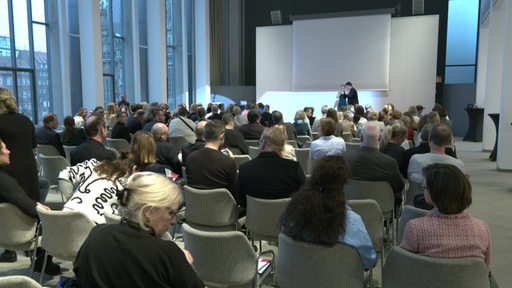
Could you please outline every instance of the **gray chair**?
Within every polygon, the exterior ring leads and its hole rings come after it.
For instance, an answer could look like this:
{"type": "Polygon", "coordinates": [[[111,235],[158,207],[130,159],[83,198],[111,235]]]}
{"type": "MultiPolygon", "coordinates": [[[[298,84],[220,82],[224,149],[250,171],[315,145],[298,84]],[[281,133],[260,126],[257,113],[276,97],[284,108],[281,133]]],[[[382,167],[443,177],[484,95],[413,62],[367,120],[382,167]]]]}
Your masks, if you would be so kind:
{"type": "Polygon", "coordinates": [[[367,181],[350,179],[345,186],[345,191],[348,199],[352,200],[373,199],[378,203],[383,215],[386,220],[392,220],[394,226],[393,229],[393,245],[396,240],[396,226],[398,221],[395,217],[394,200],[394,193],[389,183],[384,181],[367,181]]]}
{"type": "Polygon", "coordinates": [[[312,137],[313,141],[318,139],[319,137],[319,133],[317,132],[312,132],[312,137]]]}
{"type": "MultiPolygon", "coordinates": [[[[214,232],[208,231],[203,231],[195,229],[184,223],[182,229],[185,246],[194,258],[194,267],[198,275],[205,283],[209,287],[256,287],[260,285],[260,280],[268,276],[271,269],[265,269],[266,271],[260,276],[258,272],[258,264],[262,255],[269,255],[267,259],[273,262],[273,251],[267,251],[264,253],[256,254],[243,232],[235,231],[214,232]]],[[[267,268],[273,266],[270,263],[267,268]]]]}
{"type": "Polygon", "coordinates": [[[397,235],[397,243],[401,242],[406,224],[411,220],[417,218],[422,217],[428,214],[429,210],[420,209],[409,205],[405,205],[404,209],[401,216],[398,226],[397,235]]]}
{"type": "Polygon", "coordinates": [[[345,141],[346,150],[347,152],[356,151],[360,149],[360,143],[346,142],[345,141]]]}
{"type": "Polygon", "coordinates": [[[259,140],[250,140],[246,139],[245,141],[249,147],[254,146],[252,147],[257,147],[259,146],[258,142],[259,144],[259,140]]]}
{"type": "Polygon", "coordinates": [[[291,145],[293,148],[298,148],[298,145],[296,140],[287,140],[286,143],[287,144],[291,145]]]}
{"type": "Polygon", "coordinates": [[[304,144],[309,141],[312,141],[312,138],[310,136],[306,135],[298,135],[297,137],[297,141],[302,143],[304,144]]]}
{"type": "Polygon", "coordinates": [[[246,226],[252,241],[259,240],[259,251],[262,251],[261,240],[277,242],[280,231],[280,221],[282,213],[284,212],[291,198],[275,199],[263,199],[247,196],[246,217],[246,226]]]}
{"type": "Polygon", "coordinates": [[[130,143],[124,139],[120,139],[108,138],[106,139],[107,143],[107,146],[116,149],[119,153],[124,152],[130,152],[130,143]]]}
{"type": "Polygon", "coordinates": [[[69,163],[71,162],[70,158],[70,154],[73,149],[77,147],[78,146],[71,146],[63,145],[64,150],[65,152],[66,158],[69,163]]]}
{"type": "Polygon", "coordinates": [[[309,160],[310,148],[294,148],[297,159],[304,171],[304,174],[308,174],[308,166],[309,160]]]}
{"type": "Polygon", "coordinates": [[[233,155],[237,170],[239,169],[240,165],[247,162],[251,160],[251,157],[248,155],[233,155]]]}
{"type": "Polygon", "coordinates": [[[106,149],[111,150],[115,155],[117,160],[118,159],[120,158],[120,152],[116,149],[112,147],[108,147],[107,145],[106,149]]]}
{"type": "MultiPolygon", "coordinates": [[[[43,233],[41,239],[41,247],[46,250],[45,255],[51,255],[62,260],[69,261],[74,261],[78,251],[92,229],[96,224],[87,216],[79,211],[49,211],[39,206],[36,208],[40,219],[43,233]]],[[[43,263],[42,271],[45,271],[47,256],[43,263]]],[[[42,272],[39,281],[41,284],[43,277],[42,272]]]]}
{"type": "Polygon", "coordinates": [[[106,212],[104,212],[103,216],[104,216],[106,225],[107,224],[117,224],[121,222],[122,217],[118,215],[113,214],[106,212]]]}
{"type": "Polygon", "coordinates": [[[183,189],[186,206],[185,213],[186,223],[195,228],[200,230],[211,231],[227,231],[238,230],[245,222],[245,217],[238,219],[237,203],[228,190],[224,188],[218,189],[198,189],[185,185],[183,189]]]}
{"type": "Polygon", "coordinates": [[[310,148],[311,146],[312,141],[306,141],[303,147],[304,148],[310,148]]]}
{"type": "Polygon", "coordinates": [[[312,175],[312,173],[316,165],[319,160],[316,160],[309,158],[308,161],[307,175],[312,175]]]}
{"type": "Polygon", "coordinates": [[[52,145],[46,145],[38,144],[36,150],[37,156],[39,156],[41,154],[48,156],[62,156],[58,150],[52,145]]]}
{"type": "Polygon", "coordinates": [[[414,199],[415,196],[424,193],[423,186],[424,184],[419,182],[411,181],[409,181],[409,185],[406,193],[405,200],[405,205],[413,205],[414,199]]]}
{"type": "Polygon", "coordinates": [[[446,259],[442,258],[427,257],[412,253],[399,247],[393,247],[388,255],[382,272],[383,282],[383,288],[408,288],[412,287],[416,288],[445,287],[481,288],[490,286],[488,275],[487,267],[483,259],[474,257],[446,259]]]}
{"type": "Polygon", "coordinates": [[[351,143],[353,138],[353,136],[351,132],[343,132],[341,136],[345,142],[351,143]]]}
{"type": "Polygon", "coordinates": [[[249,156],[252,158],[250,159],[255,159],[259,154],[259,148],[256,146],[248,146],[249,150],[249,156]]]}
{"type": "Polygon", "coordinates": [[[340,243],[333,246],[327,246],[296,241],[281,233],[279,236],[279,250],[276,261],[276,270],[275,275],[277,284],[281,287],[305,288],[316,287],[358,287],[362,288],[364,284],[364,270],[357,252],[353,247],[340,243]]]}
{"type": "MultiPolygon", "coordinates": [[[[42,170],[42,176],[46,178],[50,181],[50,186],[54,186],[58,185],[58,181],[59,173],[63,170],[70,166],[69,162],[64,157],[60,156],[48,156],[40,154],[38,158],[41,164],[42,170]]],[[[64,195],[61,190],[61,197],[63,203],[65,200],[64,195]]]]}
{"type": "Polygon", "coordinates": [[[15,276],[10,276],[0,277],[0,288],[41,288],[44,286],[42,286],[37,282],[31,278],[24,276],[17,275],[15,276]]]}
{"type": "MultiPolygon", "coordinates": [[[[10,203],[0,203],[0,247],[9,250],[35,251],[34,249],[37,245],[37,239],[36,235],[37,229],[37,224],[36,219],[29,216],[24,213],[16,206],[10,203]]],[[[32,261],[35,255],[30,254],[32,261]]],[[[31,273],[32,275],[32,268],[31,273]]]]}

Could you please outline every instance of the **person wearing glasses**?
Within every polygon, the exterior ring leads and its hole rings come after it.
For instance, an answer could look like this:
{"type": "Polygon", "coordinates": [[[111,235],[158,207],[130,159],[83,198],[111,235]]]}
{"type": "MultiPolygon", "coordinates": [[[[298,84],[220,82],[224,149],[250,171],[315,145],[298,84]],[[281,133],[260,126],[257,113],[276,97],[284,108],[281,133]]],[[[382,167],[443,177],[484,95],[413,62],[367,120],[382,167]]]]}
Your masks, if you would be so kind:
{"type": "Polygon", "coordinates": [[[137,172],[127,179],[124,190],[119,195],[122,220],[119,224],[104,224],[94,227],[80,249],[75,260],[73,270],[81,287],[205,287],[204,283],[197,275],[192,266],[193,258],[187,250],[179,248],[174,242],[160,239],[176,221],[176,214],[183,200],[179,188],[164,176],[153,172],[137,172]]]}

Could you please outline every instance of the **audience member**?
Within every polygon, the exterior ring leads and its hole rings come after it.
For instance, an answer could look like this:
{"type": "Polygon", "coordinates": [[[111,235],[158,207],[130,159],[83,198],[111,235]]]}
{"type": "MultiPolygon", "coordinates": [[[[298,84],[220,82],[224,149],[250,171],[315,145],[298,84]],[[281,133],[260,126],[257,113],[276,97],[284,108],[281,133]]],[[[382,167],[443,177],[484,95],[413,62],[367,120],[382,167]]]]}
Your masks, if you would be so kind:
{"type": "Polygon", "coordinates": [[[392,157],[392,158],[396,160],[401,172],[403,170],[402,166],[403,160],[403,155],[405,151],[404,147],[402,147],[402,143],[406,140],[407,129],[402,125],[396,122],[391,128],[391,136],[389,140],[384,147],[380,148],[381,152],[392,157]]]}
{"type": "Polygon", "coordinates": [[[278,126],[265,129],[259,141],[259,148],[260,152],[258,156],[250,161],[240,165],[238,177],[238,191],[240,198],[240,205],[246,208],[246,195],[257,198],[268,199],[278,199],[290,197],[302,184],[305,180],[305,176],[302,168],[298,162],[285,159],[281,157],[286,140],[283,133],[278,126]]]}
{"type": "Polygon", "coordinates": [[[124,217],[121,223],[112,225],[98,225],[94,227],[81,247],[74,262],[74,272],[81,287],[109,287],[113,288],[122,287],[206,287],[190,265],[193,261],[192,257],[188,251],[180,248],[173,242],[160,239],[176,221],[176,215],[183,200],[179,188],[163,176],[149,172],[135,173],[129,178],[120,198],[121,210],[124,217]]]}
{"type": "Polygon", "coordinates": [[[66,156],[60,138],[59,134],[54,130],[58,128],[59,124],[57,115],[53,113],[47,113],[43,119],[44,126],[38,127],[35,131],[36,136],[37,140],[37,144],[42,145],[49,145],[54,146],[59,153],[64,157],[66,156]]]}
{"type": "Polygon", "coordinates": [[[201,121],[197,123],[197,125],[195,133],[196,135],[196,139],[194,143],[189,143],[183,146],[181,150],[181,157],[183,165],[185,165],[187,160],[188,155],[189,155],[193,152],[201,149],[205,147],[206,143],[204,131],[204,128],[207,122],[208,121],[201,121]]]}
{"type": "Polygon", "coordinates": [[[445,152],[445,148],[452,143],[453,138],[451,128],[444,124],[438,124],[431,128],[428,142],[430,149],[429,153],[413,155],[410,160],[408,168],[408,179],[413,182],[424,183],[424,177],[422,173],[422,169],[430,164],[439,163],[450,164],[456,166],[464,173],[465,169],[463,162],[446,154],[445,152]]]}
{"type": "Polygon", "coordinates": [[[219,106],[217,104],[213,104],[215,105],[212,105],[212,111],[210,115],[207,115],[207,119],[210,120],[221,120],[222,118],[222,117],[219,112],[219,106]]]}
{"type": "Polygon", "coordinates": [[[166,119],[164,112],[161,108],[157,107],[154,107],[150,108],[148,113],[152,114],[152,119],[146,123],[144,124],[143,129],[144,131],[151,132],[152,127],[157,123],[165,123],[165,119],[166,119]]]}
{"type": "Polygon", "coordinates": [[[131,138],[129,129],[126,125],[128,120],[128,116],[127,112],[120,111],[118,114],[117,121],[113,127],[111,133],[111,138],[116,139],[124,139],[129,143],[131,142],[131,138]]]}
{"type": "Polygon", "coordinates": [[[310,125],[306,121],[307,118],[305,112],[301,110],[298,110],[295,115],[294,120],[293,126],[297,135],[303,136],[306,135],[312,138],[311,129],[310,125]]]}
{"type": "Polygon", "coordinates": [[[343,112],[343,119],[341,122],[343,126],[343,132],[349,132],[351,133],[353,137],[359,137],[355,124],[353,122],[353,113],[350,111],[347,111],[343,112]]]}
{"type": "Polygon", "coordinates": [[[338,243],[343,243],[354,247],[358,253],[363,266],[366,270],[374,267],[376,260],[376,253],[365,226],[360,216],[351,210],[346,201],[344,187],[350,174],[348,166],[342,156],[326,156],[319,160],[310,179],[292,198],[282,217],[281,225],[283,233],[297,241],[309,242],[321,245],[332,246],[338,243]]]}
{"type": "Polygon", "coordinates": [[[182,165],[178,157],[180,151],[180,147],[167,142],[168,132],[167,126],[163,123],[156,123],[153,127],[151,132],[155,141],[156,145],[156,163],[164,165],[170,166],[172,171],[177,174],[182,176],[182,165]]]}
{"type": "Polygon", "coordinates": [[[287,123],[284,122],[282,113],[276,110],[271,113],[272,122],[272,126],[277,125],[282,125],[285,127],[287,136],[287,140],[297,140],[297,135],[294,127],[292,123],[286,122],[287,123]]]}
{"type": "MultiPolygon", "coordinates": [[[[142,124],[144,119],[144,110],[140,109],[135,111],[131,117],[129,117],[126,126],[131,134],[135,134],[135,133],[143,128],[142,124]]],[[[138,104],[136,107],[139,108],[138,104]]]]}
{"type": "Polygon", "coordinates": [[[118,102],[118,108],[120,109],[124,106],[127,110],[130,106],[130,104],[126,99],[126,94],[122,94],[121,97],[121,101],[118,102]]]}
{"type": "MultiPolygon", "coordinates": [[[[187,143],[194,143],[196,137],[195,136],[196,124],[191,120],[187,118],[188,112],[186,108],[180,107],[177,113],[177,118],[173,119],[169,122],[169,129],[168,136],[169,138],[178,137],[182,137],[186,139],[187,143]]],[[[199,112],[200,108],[198,111],[199,112]]]]}
{"type": "Polygon", "coordinates": [[[324,156],[333,155],[342,155],[346,150],[345,141],[341,138],[336,137],[332,134],[334,134],[336,128],[335,123],[333,119],[325,117],[319,120],[319,127],[318,131],[319,135],[319,138],[311,143],[310,152],[310,159],[314,160],[318,160],[324,156]]]}
{"type": "Polygon", "coordinates": [[[75,125],[78,128],[83,128],[84,126],[84,120],[87,116],[88,112],[87,108],[82,107],[75,115],[74,117],[75,125]]]}
{"type": "Polygon", "coordinates": [[[219,151],[224,142],[224,128],[221,122],[216,119],[205,124],[204,133],[206,142],[205,147],[189,154],[185,163],[187,174],[187,185],[199,189],[207,189],[224,188],[228,189],[237,203],[239,202],[236,181],[237,183],[237,168],[235,162],[230,156],[226,156],[223,152],[219,151]]]}
{"type": "Polygon", "coordinates": [[[342,123],[338,121],[338,113],[335,109],[331,108],[327,110],[326,117],[327,118],[329,118],[333,120],[335,124],[335,131],[333,135],[336,137],[341,137],[343,132],[343,125],[342,123]]]}
{"type": "Polygon", "coordinates": [[[85,129],[86,133],[89,138],[83,143],[78,146],[71,151],[70,155],[71,161],[70,165],[74,166],[84,161],[89,160],[94,158],[99,161],[108,160],[112,161],[116,159],[116,154],[112,151],[108,149],[103,145],[103,141],[106,139],[107,133],[106,121],[102,118],[94,115],[89,117],[86,123],[85,129]]]}
{"type": "Polygon", "coordinates": [[[136,167],[139,172],[149,171],[165,175],[167,174],[165,170],[167,169],[171,170],[170,166],[160,164],[156,162],[157,147],[154,139],[152,133],[142,130],[134,134],[131,144],[129,158],[136,167]]]}
{"type": "Polygon", "coordinates": [[[241,110],[239,106],[235,106],[233,109],[234,115],[234,120],[236,129],[237,128],[243,125],[248,123],[247,117],[241,115],[241,110]]]}
{"type": "Polygon", "coordinates": [[[234,119],[231,113],[226,113],[222,116],[222,120],[225,130],[225,139],[224,144],[222,148],[226,148],[230,150],[234,154],[248,154],[248,146],[243,136],[239,131],[234,129],[234,119]],[[237,149],[240,153],[234,153],[237,149]]]}
{"type": "MultiPolygon", "coordinates": [[[[286,141],[284,144],[283,149],[281,153],[281,157],[285,159],[294,160],[292,161],[297,161],[297,158],[295,152],[295,148],[286,141]]],[[[285,125],[278,124],[280,125],[276,125],[272,126],[278,129],[285,139],[289,139],[288,138],[285,125]]]]}
{"type": "Polygon", "coordinates": [[[379,151],[379,144],[381,136],[380,130],[378,126],[375,122],[369,122],[361,129],[361,146],[359,150],[346,153],[345,157],[351,168],[352,172],[352,179],[367,181],[385,181],[389,183],[393,190],[395,195],[395,208],[400,205],[402,198],[402,191],[404,187],[404,182],[401,176],[397,162],[391,157],[379,151]]]}
{"type": "Polygon", "coordinates": [[[117,121],[116,115],[117,111],[116,112],[117,108],[115,103],[112,102],[107,104],[106,111],[104,115],[105,120],[107,124],[107,128],[110,129],[114,126],[117,121]]]}
{"type": "Polygon", "coordinates": [[[243,135],[245,140],[255,140],[259,139],[265,127],[260,124],[260,115],[258,109],[254,109],[247,113],[247,115],[248,123],[241,126],[237,128],[239,132],[243,135]]]}
{"type": "Polygon", "coordinates": [[[264,107],[263,111],[259,111],[261,112],[260,117],[260,124],[266,127],[270,127],[273,126],[274,122],[273,123],[272,115],[270,112],[270,106],[268,105],[264,105],[264,107]]]}
{"type": "Polygon", "coordinates": [[[490,229],[484,221],[474,218],[464,211],[472,204],[472,191],[470,182],[460,169],[450,164],[430,164],[423,169],[423,174],[425,178],[425,200],[434,207],[427,216],[410,220],[406,225],[400,246],[408,251],[429,257],[444,258],[478,257],[484,260],[489,271],[489,275],[491,279],[491,242],[490,229]]]}
{"type": "Polygon", "coordinates": [[[329,108],[329,106],[327,105],[323,105],[321,108],[322,115],[320,117],[316,117],[312,125],[312,131],[314,132],[318,132],[318,129],[320,122],[321,119],[326,117],[326,114],[329,108]]]}
{"type": "Polygon", "coordinates": [[[316,118],[315,116],[314,118],[314,108],[312,107],[304,107],[303,111],[305,112],[306,116],[306,123],[307,121],[309,125],[312,126],[316,118]]]}
{"type": "Polygon", "coordinates": [[[64,119],[64,129],[60,134],[61,143],[64,145],[71,146],[77,146],[86,141],[87,140],[87,136],[84,129],[75,127],[74,117],[70,116],[66,116],[64,119]]]}

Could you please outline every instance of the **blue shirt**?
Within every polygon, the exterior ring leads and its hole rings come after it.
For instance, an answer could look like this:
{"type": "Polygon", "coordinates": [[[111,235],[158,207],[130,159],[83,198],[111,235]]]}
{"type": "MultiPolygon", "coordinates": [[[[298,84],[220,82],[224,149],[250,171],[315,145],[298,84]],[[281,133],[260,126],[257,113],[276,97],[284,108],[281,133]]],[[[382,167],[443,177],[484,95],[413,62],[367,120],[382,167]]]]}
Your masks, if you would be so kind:
{"type": "Polygon", "coordinates": [[[356,213],[347,205],[347,214],[345,230],[345,234],[340,234],[338,238],[338,242],[346,244],[351,246],[355,248],[365,269],[369,269],[375,266],[376,258],[376,253],[374,249],[373,250],[373,245],[365,226],[360,216],[356,213]]]}
{"type": "Polygon", "coordinates": [[[310,148],[310,159],[317,160],[325,156],[338,155],[342,155],[346,150],[346,146],[344,140],[341,138],[332,135],[330,136],[320,136],[320,138],[312,142],[310,148]]]}

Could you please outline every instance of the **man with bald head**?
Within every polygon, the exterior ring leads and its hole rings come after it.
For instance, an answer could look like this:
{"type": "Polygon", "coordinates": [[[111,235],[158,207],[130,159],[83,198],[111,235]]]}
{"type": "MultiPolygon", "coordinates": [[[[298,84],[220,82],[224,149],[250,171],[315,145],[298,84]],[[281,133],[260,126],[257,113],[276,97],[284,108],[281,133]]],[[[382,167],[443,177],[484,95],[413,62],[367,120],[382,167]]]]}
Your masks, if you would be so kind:
{"type": "Polygon", "coordinates": [[[197,124],[195,132],[196,138],[195,142],[193,143],[186,144],[186,145],[182,147],[182,162],[185,166],[188,155],[193,152],[205,147],[206,142],[204,133],[204,129],[207,122],[208,121],[199,121],[197,124]]]}
{"type": "Polygon", "coordinates": [[[379,145],[381,137],[380,129],[377,123],[370,121],[361,129],[361,146],[359,150],[343,154],[351,168],[352,174],[352,179],[356,180],[371,181],[387,181],[391,186],[395,194],[395,206],[400,205],[402,191],[404,187],[404,182],[401,176],[397,162],[391,157],[379,151],[379,145]]]}
{"type": "Polygon", "coordinates": [[[156,155],[156,161],[157,163],[170,166],[172,171],[177,174],[181,175],[182,173],[181,169],[182,165],[179,160],[178,155],[180,151],[180,147],[173,145],[167,141],[168,135],[168,130],[167,126],[163,123],[156,123],[151,127],[151,132],[156,143],[157,148],[156,155]]]}

